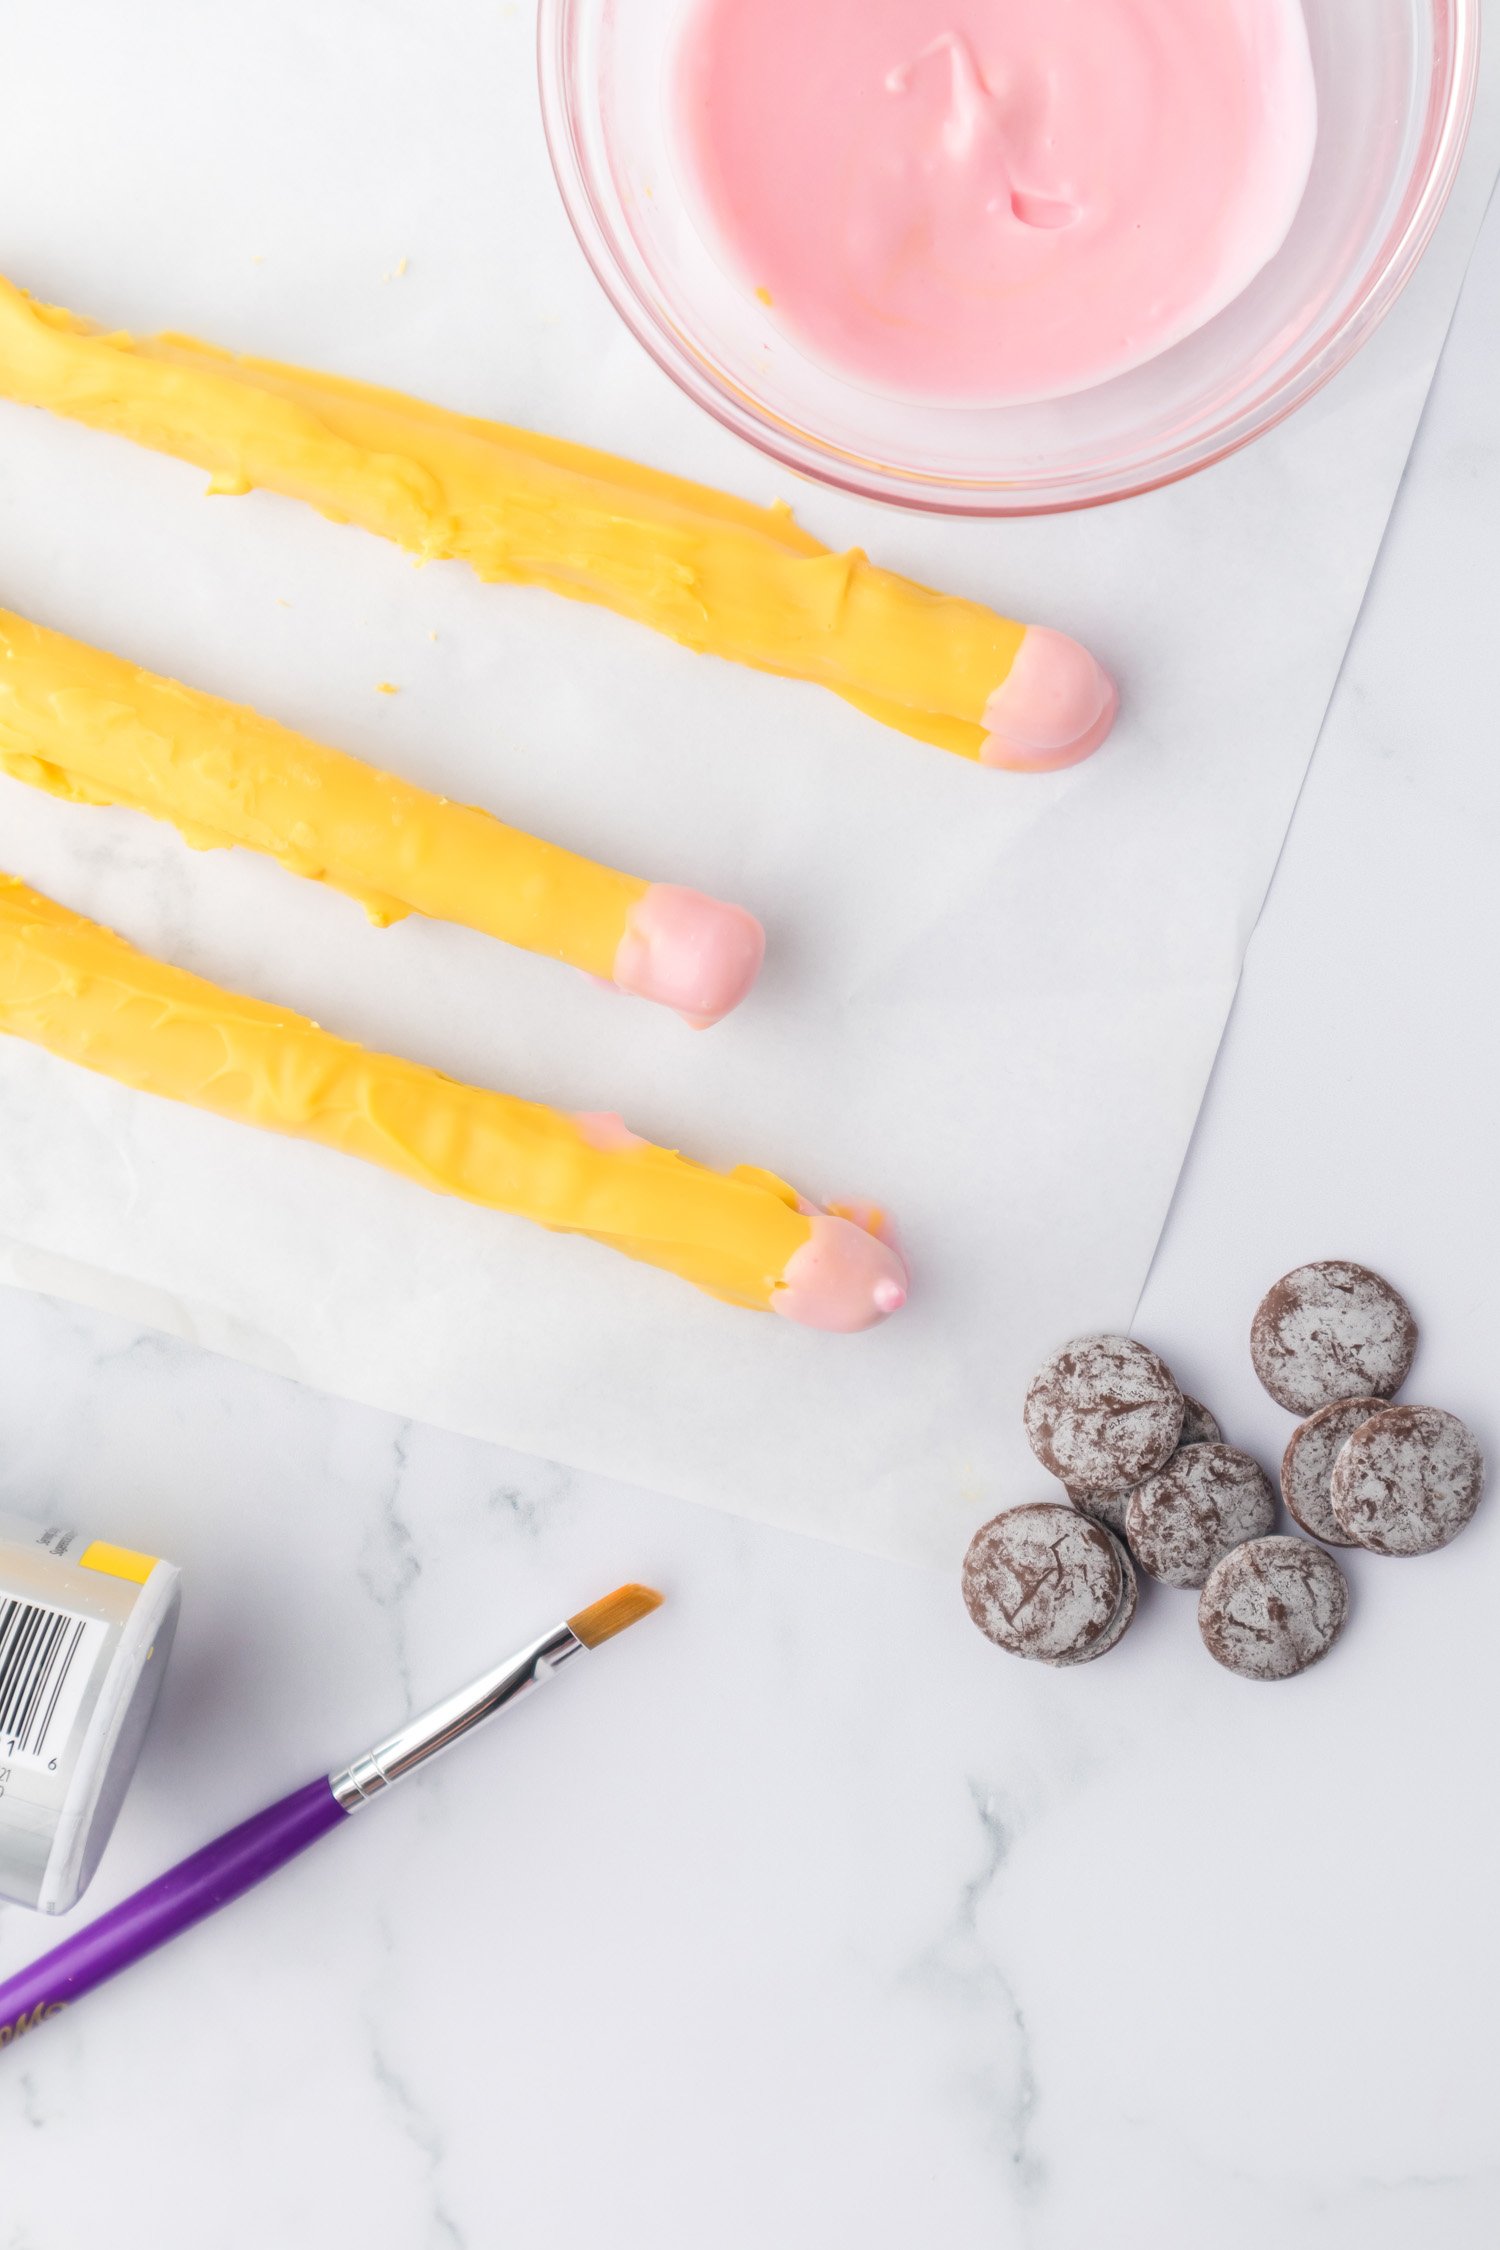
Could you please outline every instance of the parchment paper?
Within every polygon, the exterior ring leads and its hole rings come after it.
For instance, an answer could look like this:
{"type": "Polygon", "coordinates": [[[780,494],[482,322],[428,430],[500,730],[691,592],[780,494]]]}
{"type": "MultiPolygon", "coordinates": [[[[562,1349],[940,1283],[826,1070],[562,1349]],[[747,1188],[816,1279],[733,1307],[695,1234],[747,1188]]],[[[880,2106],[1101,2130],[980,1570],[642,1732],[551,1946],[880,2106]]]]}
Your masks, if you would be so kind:
{"type": "Polygon", "coordinates": [[[564,1107],[620,1109],[634,1128],[712,1161],[768,1164],[816,1197],[861,1191],[897,1213],[915,1276],[910,1307],[875,1335],[828,1339],[726,1307],[597,1247],[439,1200],[352,1162],[136,1097],[13,1042],[0,1041],[0,1276],[100,1303],[355,1398],[753,1515],[916,1560],[950,1561],[982,1512],[1047,1490],[1018,1430],[1028,1372],[1066,1334],[1129,1322],[1175,1182],[1255,920],[1375,556],[1496,165],[1495,103],[1486,102],[1456,201],[1413,289],[1355,367],[1272,439],[1183,487],[1101,513],[1017,526],[928,523],[803,489],[693,413],[616,326],[557,210],[534,110],[529,12],[464,6],[52,7],[33,0],[7,11],[7,68],[27,90],[0,146],[0,264],[39,293],[127,326],[172,325],[590,440],[765,499],[784,493],[818,536],[1089,639],[1120,676],[1127,712],[1108,751],[1067,776],[1009,780],[904,740],[817,691],[698,659],[612,617],[430,567],[277,499],[205,500],[196,473],[44,417],[0,407],[0,602],[276,716],[619,865],[742,899],[770,930],[765,979],[741,1014],[709,1035],[467,932],[415,922],[377,933],[348,902],[243,853],[197,856],[144,818],[64,807],[0,779],[0,864],[194,970],[299,1007],[347,1034],[564,1107]]]}

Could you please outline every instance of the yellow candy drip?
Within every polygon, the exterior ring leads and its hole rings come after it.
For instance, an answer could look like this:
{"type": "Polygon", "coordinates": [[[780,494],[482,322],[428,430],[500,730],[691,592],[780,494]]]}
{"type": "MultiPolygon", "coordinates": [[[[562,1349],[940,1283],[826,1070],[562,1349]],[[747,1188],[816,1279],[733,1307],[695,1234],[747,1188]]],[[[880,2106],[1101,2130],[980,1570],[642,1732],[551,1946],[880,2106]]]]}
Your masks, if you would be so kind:
{"type": "Polygon", "coordinates": [[[785,507],[762,508],[597,451],[441,409],[393,391],[221,351],[183,336],[104,333],[64,310],[43,306],[0,279],[0,393],[190,461],[207,471],[216,494],[266,487],[393,540],[420,557],[461,559],[484,580],[532,583],[621,612],[693,648],[773,672],[818,682],[897,729],[973,758],[980,754],[986,701],[1008,676],[1025,629],[978,604],[938,593],[871,565],[859,549],[835,554],[801,531],[785,507]]]}
{"type": "Polygon", "coordinates": [[[750,1167],[723,1175],[650,1143],[601,1150],[574,1119],[544,1106],[464,1084],[412,1062],[360,1048],[283,1009],[231,993],[153,958],[9,877],[0,876],[0,1030],[145,1093],[193,1105],[236,1122],[318,1142],[404,1176],[433,1191],[516,1214],[557,1231],[586,1234],[737,1304],[763,1309],[812,1228],[786,1183],[750,1167]]]}
{"type": "Polygon", "coordinates": [[[629,912],[649,886],[511,828],[481,810],[453,804],[236,705],[177,684],[0,610],[0,771],[74,801],[128,806],[172,822],[195,847],[244,844],[352,895],[383,925],[413,912],[462,924],[609,979],[629,912]]]}

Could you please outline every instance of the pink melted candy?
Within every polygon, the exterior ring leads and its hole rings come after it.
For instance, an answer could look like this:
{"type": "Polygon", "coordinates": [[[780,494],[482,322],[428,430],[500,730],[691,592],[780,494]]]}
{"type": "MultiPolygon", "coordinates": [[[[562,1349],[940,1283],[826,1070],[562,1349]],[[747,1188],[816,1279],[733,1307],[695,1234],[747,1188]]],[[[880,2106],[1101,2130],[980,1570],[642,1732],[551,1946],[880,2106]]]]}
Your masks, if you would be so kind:
{"type": "Polygon", "coordinates": [[[743,999],[755,981],[763,959],[765,942],[762,927],[747,911],[679,886],[653,884],[631,908],[614,963],[614,982],[621,990],[674,1008],[696,1028],[706,1028],[719,1021],[743,999]]]}
{"type": "Polygon", "coordinates": [[[615,1154],[647,1145],[643,1138],[629,1129],[617,1112],[592,1111],[573,1113],[573,1119],[586,1143],[593,1149],[603,1154],[615,1154]]]}
{"type": "Polygon", "coordinates": [[[776,318],[818,358],[883,390],[938,399],[1002,402],[1067,395],[1148,360],[1202,325],[1243,290],[1284,241],[1306,185],[1316,134],[1315,87],[1300,0],[699,0],[682,46],[677,94],[681,141],[717,231],[746,281],[769,298],[776,318]]]}
{"type": "Polygon", "coordinates": [[[877,1325],[906,1303],[909,1282],[904,1261],[892,1242],[870,1232],[853,1219],[833,1213],[813,1213],[810,1239],[794,1253],[769,1303],[772,1312],[801,1325],[832,1332],[855,1333],[877,1325]]]}
{"type": "MultiPolygon", "coordinates": [[[[811,1236],[792,1256],[770,1299],[770,1310],[797,1324],[831,1332],[854,1333],[876,1326],[905,1304],[908,1290],[907,1269],[890,1224],[873,1205],[846,1202],[825,1213],[799,1197],[798,1208],[811,1220],[811,1236]]],[[[615,1112],[573,1112],[573,1119],[588,1146],[604,1154],[618,1154],[647,1145],[615,1112]]]]}
{"type": "Polygon", "coordinates": [[[1092,654],[1071,638],[1046,627],[1028,627],[1006,680],[989,697],[983,716],[986,734],[980,753],[981,763],[1014,771],[1048,772],[1080,762],[1098,748],[1110,731],[1119,706],[1114,683],[1092,654]]]}

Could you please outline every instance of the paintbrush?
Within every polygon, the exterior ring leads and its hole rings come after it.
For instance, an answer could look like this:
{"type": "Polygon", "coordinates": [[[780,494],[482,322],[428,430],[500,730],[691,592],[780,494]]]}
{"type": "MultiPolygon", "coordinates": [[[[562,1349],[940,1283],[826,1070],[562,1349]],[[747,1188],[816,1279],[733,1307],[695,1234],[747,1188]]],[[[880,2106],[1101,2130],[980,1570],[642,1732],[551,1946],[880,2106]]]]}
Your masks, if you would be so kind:
{"type": "Polygon", "coordinates": [[[620,1633],[659,1606],[663,1596],[644,1586],[630,1583],[557,1626],[505,1662],[398,1728],[394,1734],[332,1774],[323,1775],[239,1825],[116,1906],[95,1922],[0,1985],[0,2049],[64,2010],[77,1999],[244,1893],[392,1786],[551,1677],[559,1667],[620,1633]]]}

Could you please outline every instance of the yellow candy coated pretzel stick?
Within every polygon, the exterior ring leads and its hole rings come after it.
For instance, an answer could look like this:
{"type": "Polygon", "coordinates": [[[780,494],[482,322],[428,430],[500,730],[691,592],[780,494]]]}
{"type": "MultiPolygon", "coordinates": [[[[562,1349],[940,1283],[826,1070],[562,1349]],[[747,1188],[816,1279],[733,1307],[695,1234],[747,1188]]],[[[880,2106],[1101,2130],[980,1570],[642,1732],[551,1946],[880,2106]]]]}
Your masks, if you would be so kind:
{"type": "Polygon", "coordinates": [[[0,610],[0,771],[75,801],[128,806],[172,822],[197,847],[244,844],[351,894],[382,924],[413,912],[462,924],[561,961],[676,1008],[699,1026],[718,1020],[748,992],[763,954],[763,934],[751,915],[694,892],[621,874],[507,826],[483,811],[449,802],[232,703],[195,691],[0,610]]]}
{"type": "Polygon", "coordinates": [[[12,879],[0,875],[0,1030],[145,1093],[193,1105],[234,1121],[318,1142],[394,1171],[434,1191],[519,1215],[558,1231],[586,1234],[739,1305],[768,1309],[808,1326],[850,1331],[873,1325],[905,1301],[906,1271],[893,1249],[848,1218],[816,1212],[773,1175],[747,1168],[721,1174],[631,1136],[616,1118],[570,1117],[541,1105],[456,1082],[429,1068],[361,1048],[288,1011],[231,992],[159,961],[12,879]]]}
{"type": "Polygon", "coordinates": [[[1105,672],[1080,645],[1046,628],[1029,628],[874,567],[859,550],[835,554],[802,532],[785,508],[765,509],[596,451],[437,408],[395,392],[218,350],[184,337],[107,334],[0,281],[0,393],[129,438],[207,469],[215,493],[270,488],[391,539],[421,557],[462,559],[483,579],[528,582],[624,613],[696,649],[822,684],[895,728],[986,763],[1036,771],[1075,762],[1103,741],[1115,714],[1115,691],[1105,672]]]}

